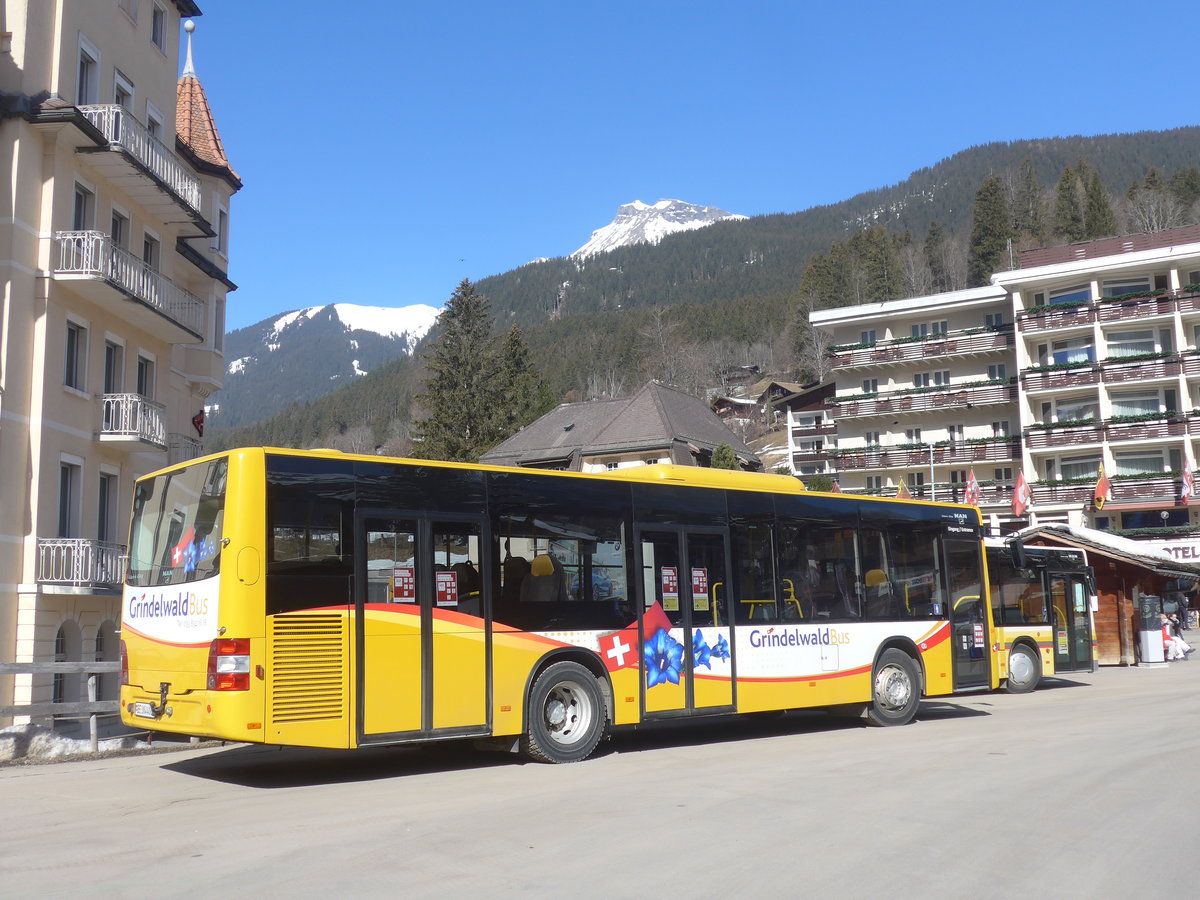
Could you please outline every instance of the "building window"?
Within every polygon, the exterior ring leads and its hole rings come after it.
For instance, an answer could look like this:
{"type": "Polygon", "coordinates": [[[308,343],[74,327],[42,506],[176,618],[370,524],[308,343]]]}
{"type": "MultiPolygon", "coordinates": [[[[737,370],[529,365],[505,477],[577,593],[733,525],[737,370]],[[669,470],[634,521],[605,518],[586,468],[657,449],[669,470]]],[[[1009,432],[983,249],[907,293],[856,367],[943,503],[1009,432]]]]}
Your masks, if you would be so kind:
{"type": "Polygon", "coordinates": [[[905,432],[906,443],[913,444],[918,444],[922,443],[922,432],[921,428],[909,428],[905,432]]]}
{"type": "Polygon", "coordinates": [[[112,211],[110,232],[113,244],[123,249],[127,249],[128,240],[130,225],[129,218],[115,208],[112,211]]]}
{"type": "Polygon", "coordinates": [[[1155,339],[1155,332],[1151,329],[1117,332],[1112,332],[1107,335],[1107,341],[1108,357],[1113,358],[1144,355],[1156,352],[1155,339]]]}
{"type": "Polygon", "coordinates": [[[995,482],[1000,483],[1005,483],[1013,481],[1013,469],[1010,467],[998,467],[993,470],[993,477],[995,482]]]}
{"type": "Polygon", "coordinates": [[[643,461],[645,465],[654,465],[659,463],[661,461],[657,458],[647,458],[643,461]]]}
{"type": "Polygon", "coordinates": [[[1006,380],[1007,376],[1005,364],[993,364],[988,366],[988,380],[1006,380]]]}
{"type": "Polygon", "coordinates": [[[94,195],[92,191],[76,182],[74,192],[74,199],[72,225],[74,231],[89,230],[93,228],[94,220],[94,195]]]}
{"type": "Polygon", "coordinates": [[[876,330],[871,329],[869,330],[865,330],[860,333],[860,343],[870,345],[877,343],[876,330]]]}
{"type": "Polygon", "coordinates": [[[608,462],[604,464],[607,471],[613,471],[619,468],[619,462],[608,462]]]}
{"type": "Polygon", "coordinates": [[[950,372],[948,369],[932,373],[934,386],[949,386],[951,382],[950,372]]]}
{"type": "Polygon", "coordinates": [[[216,233],[212,249],[223,256],[228,256],[228,238],[229,216],[228,211],[220,206],[217,210],[216,233]]]}
{"type": "Polygon", "coordinates": [[[124,361],[123,356],[124,348],[118,343],[114,341],[105,341],[104,381],[103,391],[107,394],[118,393],[123,390],[123,369],[124,361]]]}
{"type": "Polygon", "coordinates": [[[113,93],[114,103],[122,107],[126,110],[132,111],[134,103],[134,96],[135,92],[133,83],[118,70],[114,70],[114,89],[113,93]]]}
{"type": "Polygon", "coordinates": [[[865,445],[869,447],[874,446],[876,447],[880,445],[881,441],[881,436],[880,432],[874,431],[864,433],[864,439],[865,445]]]}
{"type": "Polygon", "coordinates": [[[68,387],[81,391],[85,390],[87,328],[79,323],[68,320],[66,330],[64,384],[68,387]]]}
{"type": "Polygon", "coordinates": [[[946,320],[931,323],[930,330],[930,334],[935,335],[944,335],[948,333],[948,322],[946,320]]]}
{"type": "Polygon", "coordinates": [[[77,105],[88,105],[97,103],[100,55],[98,50],[87,39],[80,35],[78,56],[76,100],[77,105]]]}
{"type": "Polygon", "coordinates": [[[166,30],[167,16],[166,11],[160,4],[155,3],[152,10],[151,27],[151,39],[154,45],[164,52],[166,49],[166,30]]]}
{"type": "Polygon", "coordinates": [[[1149,293],[1153,288],[1151,276],[1141,276],[1139,277],[1103,281],[1101,287],[1101,296],[1106,297],[1113,297],[1131,293],[1149,293]]]}
{"type": "Polygon", "coordinates": [[[58,525],[58,537],[70,538],[79,536],[79,496],[82,468],[79,463],[63,461],[60,466],[58,525]]]}
{"type": "Polygon", "coordinates": [[[968,478],[968,474],[966,470],[950,470],[949,475],[950,483],[955,484],[966,484],[968,478]]]}
{"type": "Polygon", "coordinates": [[[1047,423],[1052,422],[1056,423],[1095,420],[1099,418],[1099,407],[1097,399],[1092,395],[1083,397],[1069,398],[1046,402],[1042,403],[1042,421],[1047,423]]]}
{"type": "Polygon", "coordinates": [[[930,386],[931,377],[929,373],[915,373],[913,377],[913,385],[917,388],[925,388],[930,386]]]}
{"type": "Polygon", "coordinates": [[[997,421],[992,422],[992,436],[998,438],[1006,438],[1011,436],[1011,423],[1007,420],[997,421]]]}
{"type": "MultiPolygon", "coordinates": [[[[1059,479],[1064,480],[1094,478],[1098,476],[1101,460],[1099,456],[1079,456],[1077,457],[1064,457],[1061,462],[1059,479]]],[[[1052,466],[1054,460],[1047,460],[1048,467],[1052,466]]],[[[1052,477],[1052,471],[1048,468],[1048,477],[1052,477]]]]}
{"type": "Polygon", "coordinates": [[[102,472],[99,477],[98,511],[97,518],[97,540],[104,542],[114,541],[117,536],[117,496],[118,476],[113,473],[102,472]]]}
{"type": "Polygon", "coordinates": [[[947,428],[948,439],[953,443],[960,443],[964,441],[965,433],[964,424],[949,424],[947,428]]]}
{"type": "Polygon", "coordinates": [[[1055,290],[1049,292],[1049,304],[1054,305],[1085,302],[1091,301],[1091,286],[1086,284],[1055,290]]]}
{"type": "Polygon", "coordinates": [[[158,238],[146,232],[143,239],[143,247],[142,258],[145,263],[152,268],[157,269],[159,266],[160,251],[159,250],[160,244],[158,238]]]}
{"type": "Polygon", "coordinates": [[[862,382],[862,393],[867,394],[871,394],[878,393],[878,379],[864,379],[862,382]]]}
{"type": "Polygon", "coordinates": [[[1176,391],[1171,388],[1163,392],[1155,390],[1112,392],[1111,397],[1113,416],[1142,416],[1176,410],[1176,391]]]}
{"type": "Polygon", "coordinates": [[[138,17],[138,0],[118,0],[118,7],[124,11],[128,15],[130,19],[136,22],[138,17]]]}
{"type": "Polygon", "coordinates": [[[927,337],[929,332],[928,325],[923,323],[911,325],[911,336],[915,338],[923,338],[927,337]]]}
{"type": "Polygon", "coordinates": [[[139,354],[137,364],[137,393],[147,399],[153,399],[155,395],[155,361],[139,354]]]}
{"type": "Polygon", "coordinates": [[[866,476],[866,489],[870,492],[880,492],[883,488],[883,476],[866,476]]]}
{"type": "Polygon", "coordinates": [[[146,128],[149,135],[156,140],[163,141],[163,117],[161,113],[154,105],[147,101],[146,106],[146,128]]]}
{"type": "Polygon", "coordinates": [[[1165,462],[1164,455],[1161,450],[1132,450],[1114,453],[1114,475],[1123,475],[1156,474],[1168,471],[1165,462]]]}
{"type": "Polygon", "coordinates": [[[1094,361],[1095,355],[1092,337],[1082,337],[1078,338],[1056,341],[1051,344],[1049,355],[1045,351],[1045,345],[1039,346],[1040,355],[1042,364],[1079,364],[1094,361]]]}
{"type": "Polygon", "coordinates": [[[997,313],[989,313],[985,315],[985,327],[992,328],[998,328],[1004,326],[1004,315],[1001,311],[997,313]]]}

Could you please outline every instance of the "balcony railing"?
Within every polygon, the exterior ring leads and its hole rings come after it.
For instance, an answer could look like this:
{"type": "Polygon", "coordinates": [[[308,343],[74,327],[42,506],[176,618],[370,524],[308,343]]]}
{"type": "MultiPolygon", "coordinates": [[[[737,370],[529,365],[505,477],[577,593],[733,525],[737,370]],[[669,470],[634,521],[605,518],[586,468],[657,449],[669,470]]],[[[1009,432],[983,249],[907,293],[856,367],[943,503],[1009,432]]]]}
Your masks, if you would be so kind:
{"type": "MultiPolygon", "coordinates": [[[[841,469],[847,470],[925,466],[930,464],[931,448],[869,446],[869,447],[829,452],[828,456],[841,469]]],[[[992,461],[1007,461],[1018,459],[1020,455],[1020,438],[1009,438],[1004,440],[972,441],[962,441],[932,446],[933,464],[938,465],[992,461]]]]}
{"type": "Polygon", "coordinates": [[[117,589],[122,581],[125,550],[124,545],[80,538],[38,538],[38,583],[44,585],[83,589],[117,589]]]}
{"type": "Polygon", "coordinates": [[[1046,371],[1034,371],[1026,370],[1021,373],[1021,378],[1027,391],[1045,390],[1097,384],[1100,378],[1098,366],[1090,362],[1085,362],[1076,367],[1046,371]]]}
{"type": "Polygon", "coordinates": [[[172,465],[193,460],[203,455],[202,442],[185,434],[171,433],[168,439],[168,464],[172,465]]]}
{"type": "Polygon", "coordinates": [[[1103,426],[1098,423],[1093,424],[1072,427],[1040,428],[1030,428],[1025,430],[1025,440],[1028,447],[1037,449],[1103,442],[1103,426]]]}
{"type": "Polygon", "coordinates": [[[1119,302],[1103,302],[1097,305],[1100,322],[1105,322],[1152,317],[1173,314],[1176,303],[1175,299],[1168,296],[1157,296],[1132,299],[1119,302]]]}
{"type": "Polygon", "coordinates": [[[56,277],[78,277],[102,280],[127,296],[133,298],[201,338],[205,311],[202,301],[129,252],[114,244],[107,234],[97,231],[57,232],[59,262],[55,272],[56,277]]]}
{"type": "Polygon", "coordinates": [[[195,212],[199,214],[202,208],[200,181],[187,169],[179,158],[161,142],[151,135],[144,125],[122,106],[114,105],[87,105],[79,107],[84,116],[109,140],[110,148],[123,150],[140,163],[158,181],[195,212]]]}
{"type": "Polygon", "coordinates": [[[1053,309],[1021,314],[1018,319],[1022,332],[1027,333],[1063,329],[1088,325],[1096,320],[1095,306],[1087,305],[1060,309],[1053,309]]]}
{"type": "Polygon", "coordinates": [[[103,394],[101,400],[102,409],[100,435],[101,441],[127,441],[149,444],[162,449],[167,449],[165,417],[165,407],[138,394],[103,394]]]}
{"type": "MultiPolygon", "coordinates": [[[[1112,480],[1112,498],[1105,507],[1137,505],[1146,501],[1159,501],[1178,497],[1181,486],[1180,480],[1172,475],[1148,475],[1144,477],[1116,478],[1112,480]]],[[[1095,484],[1091,482],[1066,484],[1053,482],[1041,482],[1031,485],[1035,509],[1038,504],[1088,504],[1094,498],[1095,484]]]]}
{"type": "Polygon", "coordinates": [[[832,369],[849,368],[915,360],[928,360],[933,358],[973,354],[1006,349],[1013,345],[1012,325],[1001,330],[971,333],[959,332],[932,335],[920,340],[881,341],[873,346],[831,350],[832,369]]]}
{"type": "Polygon", "coordinates": [[[935,390],[923,390],[919,392],[896,392],[849,399],[829,398],[826,402],[835,418],[847,418],[958,408],[967,406],[1003,404],[1016,401],[1015,378],[980,384],[948,385],[935,390]]]}

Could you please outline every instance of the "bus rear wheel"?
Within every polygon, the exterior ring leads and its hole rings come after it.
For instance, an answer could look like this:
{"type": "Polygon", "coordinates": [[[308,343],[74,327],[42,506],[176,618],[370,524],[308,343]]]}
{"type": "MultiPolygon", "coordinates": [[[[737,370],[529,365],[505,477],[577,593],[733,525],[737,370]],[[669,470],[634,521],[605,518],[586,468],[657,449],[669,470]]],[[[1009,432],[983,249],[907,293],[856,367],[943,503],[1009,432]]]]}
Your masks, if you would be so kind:
{"type": "Polygon", "coordinates": [[[919,683],[916,666],[912,658],[901,650],[889,648],[880,655],[872,674],[872,699],[867,711],[867,719],[870,724],[881,726],[903,725],[911,721],[915,714],[920,700],[919,683]]]}
{"type": "Polygon", "coordinates": [[[1020,694],[1031,692],[1039,685],[1041,677],[1041,664],[1037,655],[1029,646],[1022,644],[1015,644],[1010,651],[1008,669],[1008,676],[1006,680],[1005,687],[1009,693],[1020,694]]]}
{"type": "Polygon", "coordinates": [[[564,661],[549,665],[536,679],[529,696],[525,733],[522,738],[521,749],[532,760],[549,763],[567,763],[583,760],[591,754],[605,733],[607,718],[604,701],[595,674],[576,662],[564,661]]]}

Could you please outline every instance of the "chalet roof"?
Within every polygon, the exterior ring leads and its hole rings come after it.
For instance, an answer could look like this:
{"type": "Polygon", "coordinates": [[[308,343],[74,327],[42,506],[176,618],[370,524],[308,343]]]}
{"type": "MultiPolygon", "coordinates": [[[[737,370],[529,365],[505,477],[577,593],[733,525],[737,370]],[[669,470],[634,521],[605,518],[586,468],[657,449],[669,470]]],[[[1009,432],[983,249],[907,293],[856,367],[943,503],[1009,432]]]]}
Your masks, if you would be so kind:
{"type": "Polygon", "coordinates": [[[1184,578],[1191,579],[1200,578],[1200,564],[1176,560],[1164,551],[1135,540],[1096,529],[1057,523],[1026,527],[1018,533],[1026,544],[1032,544],[1039,539],[1046,539],[1052,543],[1083,548],[1091,554],[1097,554],[1145,568],[1165,577],[1176,579],[1184,578]]]}
{"type": "Polygon", "coordinates": [[[225,152],[203,88],[194,70],[191,38],[194,23],[187,22],[187,54],[183,72],[177,84],[176,129],[177,142],[183,150],[189,154],[201,169],[226,178],[233,186],[235,190],[241,187],[241,180],[231,166],[225,152]]]}
{"type": "Polygon", "coordinates": [[[650,382],[629,399],[562,404],[482,456],[481,461],[494,464],[527,465],[592,455],[659,450],[670,452],[673,461],[683,461],[675,450],[690,447],[710,451],[720,444],[728,444],[742,461],[757,463],[757,459],[741,439],[727,428],[703,400],[657,382],[650,382]]]}

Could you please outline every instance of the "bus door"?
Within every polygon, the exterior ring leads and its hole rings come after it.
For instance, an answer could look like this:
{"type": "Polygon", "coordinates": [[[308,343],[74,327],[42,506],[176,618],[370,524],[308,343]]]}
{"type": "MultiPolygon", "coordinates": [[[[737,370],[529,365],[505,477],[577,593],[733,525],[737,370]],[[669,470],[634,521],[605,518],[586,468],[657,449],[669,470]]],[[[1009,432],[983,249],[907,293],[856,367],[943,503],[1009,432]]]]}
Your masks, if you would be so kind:
{"type": "Polygon", "coordinates": [[[1091,671],[1093,666],[1091,618],[1089,608],[1089,587],[1087,579],[1082,573],[1065,573],[1049,572],[1048,576],[1054,646],[1055,672],[1091,671]]]}
{"type": "Polygon", "coordinates": [[[642,708],[648,716],[680,714],[732,707],[734,702],[728,599],[728,539],[726,529],[689,529],[654,526],[637,529],[638,589],[643,646],[641,673],[642,708]]]}
{"type": "Polygon", "coordinates": [[[946,575],[950,592],[950,618],[955,690],[989,686],[989,655],[988,600],[983,594],[983,572],[981,562],[981,547],[978,541],[951,539],[943,539],[946,565],[946,575]]]}
{"type": "Polygon", "coordinates": [[[365,743],[488,733],[488,657],[490,626],[484,581],[485,521],[481,518],[439,519],[366,510],[358,515],[356,531],[356,597],[357,697],[359,742],[365,743]]]}

